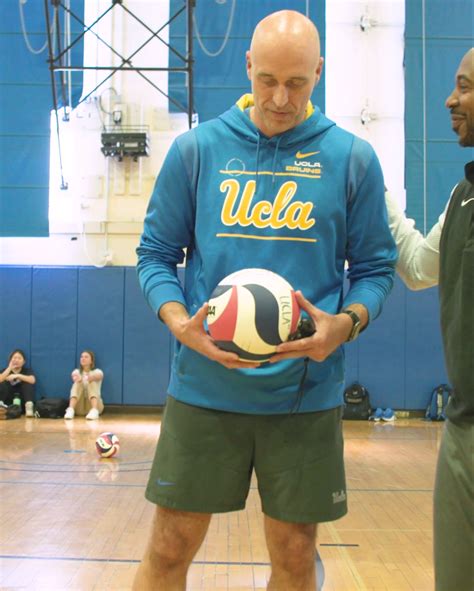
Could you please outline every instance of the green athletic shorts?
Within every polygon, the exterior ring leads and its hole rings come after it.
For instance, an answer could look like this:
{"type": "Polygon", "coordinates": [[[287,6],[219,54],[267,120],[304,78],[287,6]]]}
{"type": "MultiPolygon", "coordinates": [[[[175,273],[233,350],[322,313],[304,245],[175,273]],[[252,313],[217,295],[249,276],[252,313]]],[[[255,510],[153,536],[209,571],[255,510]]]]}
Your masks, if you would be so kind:
{"type": "Polygon", "coordinates": [[[252,471],[255,470],[263,512],[272,518],[295,523],[318,523],[338,519],[347,513],[346,490],[343,455],[342,407],[325,411],[290,415],[253,415],[217,411],[188,405],[168,397],[155,457],[145,495],[148,500],[161,506],[189,512],[218,513],[244,509],[249,490],[252,471]]]}

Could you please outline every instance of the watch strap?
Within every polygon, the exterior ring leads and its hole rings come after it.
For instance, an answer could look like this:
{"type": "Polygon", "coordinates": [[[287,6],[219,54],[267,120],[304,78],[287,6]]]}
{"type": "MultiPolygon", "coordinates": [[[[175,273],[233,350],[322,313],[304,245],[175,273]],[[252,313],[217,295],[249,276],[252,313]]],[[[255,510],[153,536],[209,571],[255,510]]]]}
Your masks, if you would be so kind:
{"type": "Polygon", "coordinates": [[[351,331],[346,341],[349,342],[355,340],[359,334],[361,325],[361,320],[357,313],[352,310],[348,309],[344,309],[340,312],[346,314],[352,319],[353,325],[351,331]]]}

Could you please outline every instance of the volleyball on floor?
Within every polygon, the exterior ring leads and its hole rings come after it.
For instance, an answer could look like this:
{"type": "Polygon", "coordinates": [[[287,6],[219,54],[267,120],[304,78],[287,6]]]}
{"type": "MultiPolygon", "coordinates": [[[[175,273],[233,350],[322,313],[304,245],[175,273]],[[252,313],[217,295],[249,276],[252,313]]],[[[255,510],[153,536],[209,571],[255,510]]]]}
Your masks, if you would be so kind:
{"type": "Polygon", "coordinates": [[[96,449],[100,457],[105,458],[110,458],[118,454],[120,447],[120,443],[118,437],[114,433],[108,432],[100,434],[95,443],[96,449]]]}
{"type": "Polygon", "coordinates": [[[289,335],[296,331],[300,317],[300,310],[292,286],[280,275],[268,270],[256,268],[248,268],[236,272],[224,278],[214,290],[208,302],[209,306],[207,318],[208,330],[218,347],[224,350],[237,353],[242,361],[266,362],[275,352],[278,345],[288,340],[289,335]]]}

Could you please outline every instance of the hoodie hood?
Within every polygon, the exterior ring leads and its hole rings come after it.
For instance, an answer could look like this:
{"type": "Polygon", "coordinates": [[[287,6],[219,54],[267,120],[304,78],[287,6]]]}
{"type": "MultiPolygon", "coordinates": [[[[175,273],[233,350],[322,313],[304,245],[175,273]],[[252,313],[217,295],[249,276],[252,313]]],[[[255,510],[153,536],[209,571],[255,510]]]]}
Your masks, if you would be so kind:
{"type": "Polygon", "coordinates": [[[248,142],[256,144],[255,167],[257,178],[260,170],[260,155],[263,143],[267,149],[274,149],[271,168],[273,185],[275,180],[274,175],[278,160],[279,152],[291,149],[295,147],[299,148],[309,143],[336,124],[324,116],[319,109],[308,102],[305,120],[295,127],[269,138],[262,133],[252,121],[246,110],[255,105],[253,95],[249,93],[242,96],[233,107],[232,107],[218,118],[236,134],[244,137],[248,142]]]}
{"type": "Polygon", "coordinates": [[[255,125],[251,120],[246,110],[254,105],[253,94],[245,94],[239,99],[235,105],[221,115],[219,119],[230,128],[238,135],[245,136],[248,140],[257,144],[262,138],[266,138],[268,142],[278,144],[283,149],[303,145],[308,142],[313,140],[319,135],[325,132],[336,124],[323,115],[318,107],[314,107],[311,102],[308,102],[305,120],[295,127],[281,134],[276,135],[271,138],[267,138],[255,125]]]}

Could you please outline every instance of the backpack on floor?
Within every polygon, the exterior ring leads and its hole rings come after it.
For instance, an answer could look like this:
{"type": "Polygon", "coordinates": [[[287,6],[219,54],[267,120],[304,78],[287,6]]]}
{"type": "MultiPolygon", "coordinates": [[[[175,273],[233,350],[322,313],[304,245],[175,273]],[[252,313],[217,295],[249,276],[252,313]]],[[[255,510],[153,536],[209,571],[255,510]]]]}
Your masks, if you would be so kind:
{"type": "Polygon", "coordinates": [[[12,404],[8,406],[3,405],[1,414],[0,418],[5,419],[11,419],[20,418],[22,413],[22,410],[21,405],[12,404]]]}
{"type": "Polygon", "coordinates": [[[425,414],[425,419],[435,421],[444,421],[446,418],[445,411],[452,394],[452,388],[447,384],[441,384],[434,388],[430,396],[430,399],[425,414]]]}
{"type": "Polygon", "coordinates": [[[372,410],[368,390],[360,384],[356,382],[346,388],[344,392],[344,404],[343,419],[350,420],[368,420],[372,410]]]}
{"type": "Polygon", "coordinates": [[[61,398],[41,398],[36,404],[36,409],[35,416],[39,418],[64,418],[64,416],[66,409],[69,405],[69,400],[61,398]]]}

